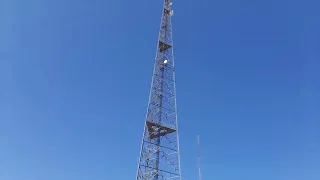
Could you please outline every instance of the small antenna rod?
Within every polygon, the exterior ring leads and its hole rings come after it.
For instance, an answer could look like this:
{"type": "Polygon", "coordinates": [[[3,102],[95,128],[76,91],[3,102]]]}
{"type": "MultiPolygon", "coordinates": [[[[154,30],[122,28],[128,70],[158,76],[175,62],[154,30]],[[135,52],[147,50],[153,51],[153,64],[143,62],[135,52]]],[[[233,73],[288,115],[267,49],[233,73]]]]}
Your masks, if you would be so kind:
{"type": "Polygon", "coordinates": [[[198,171],[199,175],[199,180],[202,180],[201,173],[200,158],[200,137],[198,134],[198,169],[199,173],[198,171]]]}

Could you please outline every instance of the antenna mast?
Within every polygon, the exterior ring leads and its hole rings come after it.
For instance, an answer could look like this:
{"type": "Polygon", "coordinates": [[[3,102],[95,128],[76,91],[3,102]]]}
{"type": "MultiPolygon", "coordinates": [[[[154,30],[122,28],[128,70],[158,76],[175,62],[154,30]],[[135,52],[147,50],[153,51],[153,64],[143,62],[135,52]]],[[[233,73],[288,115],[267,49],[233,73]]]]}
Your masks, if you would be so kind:
{"type": "Polygon", "coordinates": [[[138,165],[136,180],[181,180],[180,163],[180,153],[178,129],[178,125],[176,101],[175,78],[175,72],[172,35],[172,23],[171,19],[173,14],[172,6],[172,0],[163,0],[164,4],[162,10],[162,17],[157,44],[157,48],[151,85],[148,106],[146,115],[138,165]]]}
{"type": "Polygon", "coordinates": [[[202,180],[201,173],[200,158],[200,137],[198,134],[198,166],[199,180],[202,180]]]}

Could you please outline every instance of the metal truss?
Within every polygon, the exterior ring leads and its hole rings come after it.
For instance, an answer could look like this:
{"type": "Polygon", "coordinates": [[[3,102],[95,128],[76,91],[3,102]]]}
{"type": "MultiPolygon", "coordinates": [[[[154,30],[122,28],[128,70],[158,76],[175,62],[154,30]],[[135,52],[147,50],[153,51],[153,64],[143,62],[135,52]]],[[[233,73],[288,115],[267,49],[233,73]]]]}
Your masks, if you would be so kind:
{"type": "Polygon", "coordinates": [[[164,0],[164,3],[157,48],[149,99],[143,136],[137,173],[136,180],[181,180],[180,163],[179,137],[178,132],[178,127],[176,103],[175,78],[174,65],[172,34],[172,28],[171,17],[174,13],[171,9],[171,0],[164,0]]]}

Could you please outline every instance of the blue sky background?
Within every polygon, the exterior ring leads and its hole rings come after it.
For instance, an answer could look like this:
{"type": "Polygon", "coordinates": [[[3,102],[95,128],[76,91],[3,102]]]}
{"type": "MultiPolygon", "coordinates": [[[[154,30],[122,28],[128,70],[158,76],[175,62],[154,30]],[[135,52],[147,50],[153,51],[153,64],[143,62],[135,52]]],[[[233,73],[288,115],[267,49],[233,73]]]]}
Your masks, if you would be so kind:
{"type": "MultiPolygon", "coordinates": [[[[141,0],[137,1],[121,0],[53,0],[1,0],[0,8],[0,180],[106,180],[113,179],[122,180],[135,179],[137,164],[154,60],[162,6],[162,0],[141,0]]],[[[319,80],[320,74],[320,21],[319,0],[275,0],[264,1],[244,0],[225,0],[221,1],[203,0],[174,0],[173,5],[175,13],[173,20],[173,31],[177,78],[177,96],[181,149],[181,165],[184,180],[195,180],[197,176],[196,161],[196,135],[200,132],[201,142],[203,180],[320,180],[320,84],[319,80]]]]}

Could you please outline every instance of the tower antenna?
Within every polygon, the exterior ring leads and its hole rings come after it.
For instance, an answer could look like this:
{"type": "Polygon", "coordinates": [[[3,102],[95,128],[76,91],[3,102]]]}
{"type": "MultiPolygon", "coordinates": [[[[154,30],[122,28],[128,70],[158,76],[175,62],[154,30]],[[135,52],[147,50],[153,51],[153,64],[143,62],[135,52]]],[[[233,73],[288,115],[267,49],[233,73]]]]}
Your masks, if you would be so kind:
{"type": "Polygon", "coordinates": [[[200,155],[200,137],[198,134],[198,168],[199,178],[198,176],[199,180],[202,180],[201,171],[200,155]]]}
{"type": "Polygon", "coordinates": [[[171,20],[173,13],[171,0],[163,0],[162,17],[160,25],[159,35],[157,43],[157,47],[149,98],[141,144],[136,180],[181,180],[180,163],[180,154],[177,111],[176,103],[175,70],[174,57],[173,52],[172,29],[172,22],[171,20]]]}

